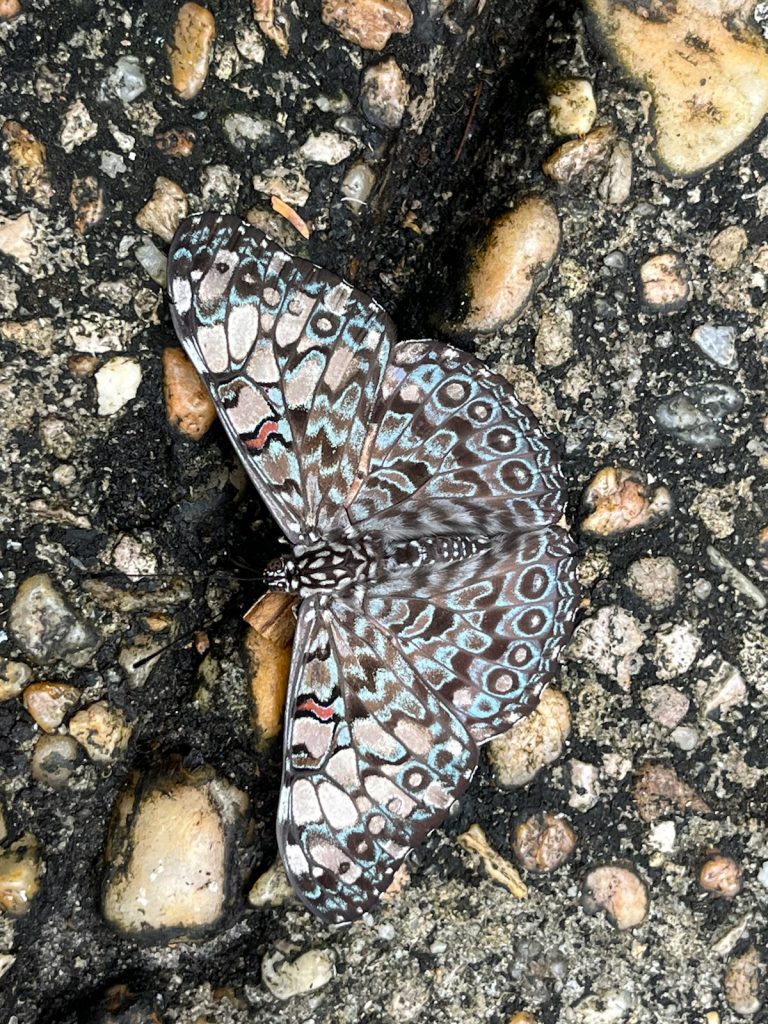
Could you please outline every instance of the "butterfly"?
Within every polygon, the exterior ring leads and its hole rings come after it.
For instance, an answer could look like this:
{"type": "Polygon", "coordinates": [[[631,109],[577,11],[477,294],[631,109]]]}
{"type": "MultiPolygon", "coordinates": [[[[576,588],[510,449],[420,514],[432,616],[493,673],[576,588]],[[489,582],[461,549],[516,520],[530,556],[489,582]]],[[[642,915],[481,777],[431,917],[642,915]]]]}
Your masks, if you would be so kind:
{"type": "Polygon", "coordinates": [[[573,542],[559,525],[565,500],[562,475],[553,447],[504,379],[465,352],[432,340],[398,341],[392,321],[376,302],[337,276],[283,251],[263,233],[233,216],[208,212],[183,220],[170,247],[168,282],[173,324],[184,348],[209,390],[222,424],[254,485],[294,550],[267,568],[269,585],[300,597],[290,673],[277,833],[283,863],[296,894],[316,916],[331,924],[353,921],[374,906],[408,853],[442,822],[473,776],[481,745],[502,734],[535,708],[570,631],[578,599],[573,542]]]}

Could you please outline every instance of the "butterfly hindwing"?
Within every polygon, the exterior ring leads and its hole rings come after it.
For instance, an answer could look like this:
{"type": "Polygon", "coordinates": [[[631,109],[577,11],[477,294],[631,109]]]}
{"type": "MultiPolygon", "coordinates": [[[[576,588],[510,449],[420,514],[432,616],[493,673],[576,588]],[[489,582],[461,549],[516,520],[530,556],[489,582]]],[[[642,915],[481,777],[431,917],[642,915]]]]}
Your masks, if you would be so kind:
{"type": "Polygon", "coordinates": [[[372,407],[379,391],[394,333],[390,319],[375,302],[336,276],[308,262],[288,255],[258,230],[235,217],[206,213],[182,222],[169,252],[169,289],[174,326],[184,348],[207,385],[227,433],[264,501],[294,545],[327,534],[356,475],[372,407]]]}
{"type": "Polygon", "coordinates": [[[427,687],[389,634],[352,602],[333,600],[326,608],[317,597],[307,599],[301,606],[287,707],[283,784],[278,815],[278,840],[285,867],[297,894],[318,915],[331,924],[355,919],[374,905],[408,852],[445,818],[452,803],[467,788],[476,764],[476,746],[449,705],[427,687]]]}

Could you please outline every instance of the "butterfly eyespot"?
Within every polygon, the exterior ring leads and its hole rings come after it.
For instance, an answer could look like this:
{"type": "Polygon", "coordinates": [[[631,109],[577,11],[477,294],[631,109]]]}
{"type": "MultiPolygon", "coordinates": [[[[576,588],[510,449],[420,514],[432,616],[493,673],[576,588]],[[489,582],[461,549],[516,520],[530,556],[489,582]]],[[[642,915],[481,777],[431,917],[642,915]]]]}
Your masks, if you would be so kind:
{"type": "Polygon", "coordinates": [[[523,462],[516,460],[510,460],[504,464],[501,470],[501,477],[504,484],[511,490],[521,492],[525,492],[531,489],[534,480],[533,475],[529,467],[523,462]]]}
{"type": "Polygon", "coordinates": [[[523,613],[518,619],[517,624],[520,631],[528,635],[535,635],[539,633],[547,622],[547,616],[539,609],[532,609],[523,613]]]}
{"type": "Polygon", "coordinates": [[[473,420],[483,424],[492,416],[493,408],[489,403],[477,401],[473,403],[468,407],[467,412],[468,416],[473,420]]]}
{"type": "Polygon", "coordinates": [[[229,270],[229,265],[223,261],[219,261],[214,264],[214,268],[216,272],[222,275],[226,274],[229,270]]]}
{"type": "Polygon", "coordinates": [[[520,644],[515,646],[507,659],[518,667],[522,667],[528,663],[531,658],[531,649],[525,644],[520,644]]]}
{"type": "Polygon", "coordinates": [[[342,876],[348,873],[352,866],[350,862],[344,861],[339,864],[338,869],[338,873],[342,876]]]}
{"type": "Polygon", "coordinates": [[[511,452],[517,447],[517,439],[510,431],[497,427],[490,431],[486,436],[486,444],[491,450],[502,454],[511,452]]]}
{"type": "Polygon", "coordinates": [[[450,381],[441,387],[437,394],[438,399],[443,406],[447,408],[456,408],[464,403],[469,395],[470,391],[468,384],[458,381],[450,381]]]}
{"type": "Polygon", "coordinates": [[[265,305],[273,307],[279,303],[281,296],[279,291],[273,287],[268,287],[263,290],[262,298],[265,305]]]}

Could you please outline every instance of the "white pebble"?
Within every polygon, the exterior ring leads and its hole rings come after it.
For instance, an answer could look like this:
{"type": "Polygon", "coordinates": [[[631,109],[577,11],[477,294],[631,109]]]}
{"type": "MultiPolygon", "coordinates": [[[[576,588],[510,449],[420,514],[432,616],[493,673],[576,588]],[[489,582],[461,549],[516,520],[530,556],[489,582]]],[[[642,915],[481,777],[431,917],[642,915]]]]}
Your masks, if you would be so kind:
{"type": "Polygon", "coordinates": [[[109,360],[95,373],[98,402],[98,414],[104,416],[111,415],[119,411],[136,396],[142,377],[140,363],[134,358],[120,356],[109,360]]]}

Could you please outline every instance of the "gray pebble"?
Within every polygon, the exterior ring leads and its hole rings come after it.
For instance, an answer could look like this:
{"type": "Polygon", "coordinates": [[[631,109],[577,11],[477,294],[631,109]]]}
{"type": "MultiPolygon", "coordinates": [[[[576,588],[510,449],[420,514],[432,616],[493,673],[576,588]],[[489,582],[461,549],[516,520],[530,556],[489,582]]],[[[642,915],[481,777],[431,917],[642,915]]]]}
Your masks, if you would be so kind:
{"type": "Polygon", "coordinates": [[[728,369],[737,369],[738,361],[735,345],[737,334],[736,328],[729,326],[718,326],[710,324],[705,324],[696,328],[692,334],[692,339],[702,352],[706,356],[718,365],[728,369]]]}

